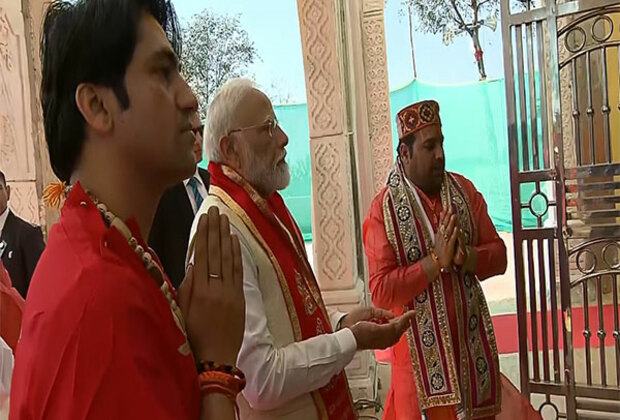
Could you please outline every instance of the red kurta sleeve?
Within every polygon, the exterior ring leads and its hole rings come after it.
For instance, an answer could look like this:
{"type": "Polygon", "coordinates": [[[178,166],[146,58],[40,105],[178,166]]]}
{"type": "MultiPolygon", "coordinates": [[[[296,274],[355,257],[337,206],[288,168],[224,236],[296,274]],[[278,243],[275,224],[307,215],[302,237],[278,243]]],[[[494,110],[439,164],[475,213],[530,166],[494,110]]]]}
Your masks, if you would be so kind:
{"type": "Polygon", "coordinates": [[[457,175],[458,180],[461,185],[470,199],[473,210],[475,220],[478,230],[478,244],[474,247],[477,252],[477,257],[475,273],[481,281],[493,276],[503,274],[507,266],[507,252],[505,244],[498,234],[496,229],[488,213],[487,205],[482,194],[475,187],[472,182],[461,176],[457,175]]]}
{"type": "Polygon", "coordinates": [[[12,350],[15,351],[19,337],[21,328],[22,317],[24,306],[24,300],[16,289],[0,284],[0,335],[12,350]]]}
{"type": "Polygon", "coordinates": [[[9,273],[0,261],[0,335],[12,350],[15,352],[20,333],[23,313],[25,302],[19,293],[12,285],[9,273]]]}
{"type": "Polygon", "coordinates": [[[403,267],[399,266],[395,253],[388,240],[385,229],[383,213],[383,197],[387,190],[385,190],[372,201],[370,212],[363,225],[363,238],[368,264],[370,277],[369,282],[373,302],[375,306],[386,309],[393,309],[402,307],[426,289],[428,285],[428,280],[422,266],[421,262],[403,267]]]}

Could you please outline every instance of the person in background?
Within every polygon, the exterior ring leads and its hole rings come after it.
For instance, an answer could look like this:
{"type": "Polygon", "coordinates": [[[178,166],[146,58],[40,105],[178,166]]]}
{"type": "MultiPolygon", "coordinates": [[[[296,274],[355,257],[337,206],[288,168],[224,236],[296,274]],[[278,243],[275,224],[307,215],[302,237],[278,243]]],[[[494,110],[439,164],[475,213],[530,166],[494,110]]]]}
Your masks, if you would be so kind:
{"type": "MultiPolygon", "coordinates": [[[[196,213],[207,194],[209,183],[209,171],[196,166],[196,170],[191,177],[172,187],[165,192],[159,204],[153,223],[148,242],[149,246],[154,250],[159,257],[165,271],[175,288],[179,287],[185,275],[185,266],[190,229],[196,213]]],[[[193,149],[197,164],[203,160],[203,135],[204,127],[199,117],[198,113],[194,113],[191,118],[192,130],[195,140],[193,149]]]]}
{"type": "Polygon", "coordinates": [[[14,214],[9,207],[11,191],[10,187],[6,182],[5,174],[0,171],[0,254],[3,265],[9,273],[14,286],[25,300],[31,279],[45,246],[42,233],[40,228],[29,223],[14,214]]]}

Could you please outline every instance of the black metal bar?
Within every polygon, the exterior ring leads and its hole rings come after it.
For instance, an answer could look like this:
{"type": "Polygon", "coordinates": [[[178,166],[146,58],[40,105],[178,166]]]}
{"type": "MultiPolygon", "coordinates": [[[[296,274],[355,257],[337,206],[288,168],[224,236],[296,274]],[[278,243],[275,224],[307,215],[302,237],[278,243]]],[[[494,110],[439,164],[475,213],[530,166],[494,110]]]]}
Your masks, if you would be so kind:
{"type": "Polygon", "coordinates": [[[589,50],[586,54],[586,70],[588,106],[586,111],[588,119],[589,137],[590,153],[590,164],[596,164],[595,136],[594,131],[594,112],[593,103],[592,86],[591,57],[591,53],[589,50]]]}
{"type": "Polygon", "coordinates": [[[518,174],[518,178],[519,182],[524,183],[540,181],[551,181],[555,180],[557,173],[553,170],[541,170],[537,171],[532,171],[520,173],[518,174]]]}
{"type": "Polygon", "coordinates": [[[542,136],[543,146],[543,166],[546,170],[551,167],[551,161],[549,147],[549,140],[547,112],[547,99],[545,61],[545,40],[542,21],[538,21],[536,24],[536,32],[538,56],[539,82],[539,86],[541,110],[542,136]]]}
{"type": "Polygon", "coordinates": [[[603,122],[606,146],[606,161],[611,164],[612,160],[611,139],[610,122],[610,111],[608,87],[607,56],[607,49],[603,47],[602,52],[602,59],[603,63],[602,68],[602,75],[603,105],[601,111],[603,115],[603,122]]]}
{"type": "Polygon", "coordinates": [[[520,238],[523,240],[534,240],[542,237],[545,238],[552,238],[555,230],[554,228],[544,228],[541,229],[524,230],[520,232],[520,238]]]}
{"type": "Polygon", "coordinates": [[[574,193],[587,190],[616,190],[620,189],[620,182],[600,182],[602,183],[590,184],[579,184],[581,185],[573,184],[566,184],[566,192],[570,193],[574,193]]]}
{"type": "MultiPolygon", "coordinates": [[[[590,47],[582,49],[577,53],[573,55],[568,59],[560,63],[559,67],[561,71],[568,63],[576,60],[581,57],[598,50],[603,48],[599,45],[595,45],[590,47]]],[[[620,41],[608,41],[605,45],[606,48],[615,47],[620,45],[620,41]]]]}
{"type": "Polygon", "coordinates": [[[608,275],[615,275],[617,272],[617,270],[603,270],[595,272],[583,276],[571,282],[571,287],[575,287],[580,284],[585,283],[600,276],[602,277],[608,275]]]}
{"type": "Polygon", "coordinates": [[[530,131],[532,156],[533,170],[540,170],[540,161],[538,147],[537,107],[536,82],[535,78],[536,78],[534,58],[533,32],[532,27],[533,23],[526,24],[526,45],[528,57],[528,82],[529,90],[530,112],[530,131]]]}
{"type": "Polygon", "coordinates": [[[570,273],[568,263],[567,244],[564,239],[567,222],[565,216],[565,194],[564,153],[561,88],[560,75],[558,64],[560,60],[558,46],[558,28],[557,9],[555,1],[545,2],[546,19],[548,34],[548,71],[551,97],[549,114],[552,120],[552,130],[554,165],[557,175],[555,182],[555,195],[557,224],[556,229],[558,266],[562,316],[562,338],[564,345],[562,350],[564,363],[564,375],[566,411],[566,416],[573,420],[576,416],[575,401],[574,397],[575,389],[573,342],[571,319],[572,319],[571,292],[569,281],[570,273]]]}
{"type": "Polygon", "coordinates": [[[538,382],[532,381],[530,385],[532,393],[541,394],[552,393],[557,395],[561,395],[565,393],[565,385],[563,384],[550,383],[538,382]]]}
{"type": "MultiPolygon", "coordinates": [[[[517,294],[516,299],[519,340],[519,352],[520,380],[522,392],[529,397],[529,384],[530,380],[529,371],[528,344],[527,312],[526,293],[525,272],[523,254],[523,241],[519,233],[515,231],[514,246],[516,277],[516,290],[517,294]]],[[[519,225],[521,215],[515,216],[515,209],[513,203],[513,224],[516,217],[519,217],[519,225]]],[[[516,155],[513,156],[516,164],[516,155]]],[[[518,191],[518,183],[516,187],[518,191]]]]}
{"type": "Polygon", "coordinates": [[[572,117],[573,115],[573,127],[575,139],[577,165],[581,166],[582,162],[581,145],[580,120],[578,85],[577,70],[576,60],[572,60],[572,68],[573,110],[572,117]]]}
{"type": "Polygon", "coordinates": [[[553,343],[553,362],[554,380],[556,383],[560,383],[561,379],[560,371],[561,373],[559,339],[558,310],[556,280],[555,253],[554,239],[552,238],[548,240],[549,265],[550,271],[550,289],[551,311],[552,315],[551,320],[553,343]]]}
{"type": "Polygon", "coordinates": [[[529,398],[530,394],[529,387],[529,363],[528,356],[526,307],[523,256],[523,245],[520,236],[522,229],[522,217],[520,207],[520,184],[518,178],[519,173],[518,126],[521,122],[517,118],[516,101],[515,82],[517,69],[514,54],[521,55],[523,51],[517,48],[517,28],[513,28],[509,22],[511,14],[509,2],[500,2],[502,26],[502,31],[504,58],[504,69],[507,112],[511,189],[511,209],[514,234],[513,239],[514,246],[516,303],[517,309],[519,344],[520,387],[523,394],[529,398]]]}
{"type": "Polygon", "coordinates": [[[592,385],[592,377],[591,354],[591,334],[589,318],[589,311],[588,282],[582,282],[583,296],[584,324],[584,329],[583,333],[585,340],[585,348],[586,370],[586,377],[588,385],[592,385]]]}
{"type": "MultiPolygon", "coordinates": [[[[530,206],[530,212],[536,217],[537,221],[537,228],[542,228],[543,224],[542,220],[542,216],[536,214],[530,206]]],[[[541,193],[540,182],[536,182],[535,185],[535,192],[536,194],[540,194],[541,193]]]]}
{"type": "Polygon", "coordinates": [[[528,267],[529,286],[530,308],[530,319],[532,338],[532,349],[533,371],[533,379],[536,381],[540,381],[540,370],[538,340],[538,322],[537,318],[536,287],[536,281],[534,271],[534,256],[532,244],[533,241],[528,240],[527,243],[528,267]]]}
{"type": "Polygon", "coordinates": [[[620,209],[616,210],[594,210],[588,211],[570,210],[567,213],[568,220],[572,220],[589,219],[587,220],[604,218],[606,219],[613,218],[620,218],[620,209]]]}
{"type": "Polygon", "coordinates": [[[620,401],[620,388],[613,387],[615,388],[610,387],[604,388],[596,385],[590,386],[581,385],[575,387],[575,395],[579,397],[594,398],[608,399],[618,401],[620,401]]]}
{"type": "Polygon", "coordinates": [[[589,398],[579,397],[576,402],[578,409],[603,412],[610,413],[620,413],[620,402],[611,400],[607,400],[598,398],[589,398]]]}
{"type": "Polygon", "coordinates": [[[620,326],[618,310],[619,303],[618,298],[618,281],[619,275],[613,276],[614,281],[612,295],[613,299],[614,321],[614,330],[613,334],[615,347],[616,371],[616,383],[620,388],[620,326]]]}
{"type": "Polygon", "coordinates": [[[550,373],[548,331],[548,325],[547,321],[548,317],[547,304],[547,292],[545,267],[546,267],[543,247],[544,241],[539,238],[537,247],[538,253],[539,265],[538,263],[539,271],[540,299],[541,327],[542,331],[542,345],[543,367],[544,371],[543,374],[543,378],[546,382],[550,380],[550,373]]]}
{"type": "Polygon", "coordinates": [[[577,15],[577,18],[568,25],[564,27],[559,31],[559,35],[561,35],[571,28],[578,25],[583,22],[601,13],[598,9],[606,6],[606,12],[609,13],[617,11],[617,0],[599,0],[577,1],[572,1],[561,3],[555,0],[545,0],[546,3],[552,7],[557,7],[557,12],[553,16],[558,18],[570,15],[577,15]]]}
{"type": "Polygon", "coordinates": [[[585,197],[571,198],[567,197],[567,203],[568,207],[579,207],[585,209],[583,210],[588,210],[587,206],[606,204],[620,203],[620,195],[616,195],[612,196],[608,195],[592,197],[585,197]]]}
{"type": "Polygon", "coordinates": [[[547,11],[543,9],[535,9],[530,11],[513,14],[508,17],[508,21],[510,25],[517,26],[528,22],[540,20],[546,18],[547,11]]]}
{"type": "Polygon", "coordinates": [[[521,132],[522,160],[522,170],[527,172],[530,168],[529,161],[527,122],[526,93],[525,88],[524,68],[523,45],[523,32],[521,26],[516,26],[516,33],[517,67],[516,71],[518,80],[518,93],[520,113],[521,132]]]}
{"type": "Polygon", "coordinates": [[[573,168],[565,168],[565,175],[567,180],[574,179],[587,178],[590,182],[592,177],[608,177],[618,175],[620,175],[620,163],[615,163],[611,164],[601,164],[589,166],[573,168]]]}
{"type": "Polygon", "coordinates": [[[602,235],[609,237],[613,237],[620,236],[620,226],[615,221],[611,223],[591,223],[583,227],[575,226],[569,226],[570,231],[570,235],[572,239],[580,238],[589,239],[593,239],[601,236],[602,235]]]}
{"type": "Polygon", "coordinates": [[[597,308],[598,308],[598,327],[597,335],[599,339],[600,368],[601,378],[601,383],[603,387],[607,386],[606,367],[606,362],[605,339],[606,333],[604,324],[603,305],[603,298],[601,282],[601,276],[596,277],[597,308]]]}

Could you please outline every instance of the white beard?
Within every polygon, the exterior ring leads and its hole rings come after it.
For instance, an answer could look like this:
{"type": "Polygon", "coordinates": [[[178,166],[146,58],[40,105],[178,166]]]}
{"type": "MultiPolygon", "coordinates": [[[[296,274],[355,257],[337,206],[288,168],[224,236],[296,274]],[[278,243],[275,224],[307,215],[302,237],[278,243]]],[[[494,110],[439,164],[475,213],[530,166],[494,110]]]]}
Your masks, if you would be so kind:
{"type": "Polygon", "coordinates": [[[279,161],[274,169],[271,163],[267,163],[256,157],[251,156],[251,152],[244,146],[243,154],[244,162],[246,165],[245,171],[248,182],[258,190],[264,193],[269,193],[285,189],[290,184],[290,173],[288,163],[283,160],[279,161]]]}

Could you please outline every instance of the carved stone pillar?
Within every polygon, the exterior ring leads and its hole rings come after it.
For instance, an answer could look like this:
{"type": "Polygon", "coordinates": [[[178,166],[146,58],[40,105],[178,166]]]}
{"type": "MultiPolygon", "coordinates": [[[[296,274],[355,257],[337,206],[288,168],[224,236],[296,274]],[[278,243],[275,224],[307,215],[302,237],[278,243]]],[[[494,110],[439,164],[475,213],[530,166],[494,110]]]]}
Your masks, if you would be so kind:
{"type": "Polygon", "coordinates": [[[341,20],[336,17],[336,10],[340,2],[332,0],[298,0],[298,7],[306,77],[311,151],[313,206],[313,238],[314,264],[318,280],[328,305],[354,305],[359,303],[363,288],[359,284],[359,275],[355,262],[359,256],[356,248],[355,201],[353,187],[355,176],[352,158],[351,120],[343,71],[345,64],[341,20]]]}
{"type": "Polygon", "coordinates": [[[0,168],[5,174],[11,189],[10,206],[15,213],[32,223],[46,225],[46,216],[40,203],[44,180],[44,163],[48,159],[44,139],[39,99],[40,69],[38,48],[39,32],[44,5],[42,0],[24,0],[0,3],[0,168]]]}
{"type": "Polygon", "coordinates": [[[10,205],[14,211],[29,221],[37,223],[40,218],[35,183],[36,174],[33,149],[31,108],[29,90],[29,67],[23,18],[21,6],[18,2],[3,2],[0,6],[0,168],[4,173],[12,191],[10,205]]]}
{"type": "MultiPolygon", "coordinates": [[[[367,303],[367,272],[363,250],[361,225],[373,197],[384,184],[392,162],[392,145],[383,12],[384,4],[383,0],[298,0],[298,8],[305,68],[309,119],[313,198],[313,245],[316,274],[327,305],[345,310],[360,303],[367,303]]],[[[347,370],[354,398],[375,399],[376,385],[373,354],[365,352],[357,355],[347,370]]]]}
{"type": "Polygon", "coordinates": [[[358,178],[360,221],[366,216],[372,200],[385,184],[393,162],[393,149],[389,95],[384,19],[384,0],[365,0],[363,1],[349,1],[346,24],[349,32],[349,43],[351,59],[349,77],[351,84],[351,91],[354,125],[355,152],[358,178]]]}
{"type": "Polygon", "coordinates": [[[42,110],[40,100],[40,88],[42,73],[40,58],[40,45],[42,22],[45,10],[49,5],[49,0],[22,0],[24,19],[24,26],[26,34],[26,43],[29,66],[30,97],[32,121],[32,139],[34,147],[34,156],[36,173],[35,182],[41,216],[40,223],[45,234],[47,234],[53,223],[57,221],[60,214],[59,210],[44,207],[41,201],[43,190],[48,184],[57,180],[51,168],[44,132],[42,110]]]}
{"type": "MultiPolygon", "coordinates": [[[[389,95],[389,84],[387,72],[387,65],[384,14],[385,0],[364,0],[363,4],[362,27],[363,63],[364,64],[365,84],[361,88],[365,91],[368,111],[369,138],[366,144],[370,146],[372,154],[372,174],[373,196],[379,192],[385,185],[393,163],[393,149],[389,95]]],[[[360,143],[364,143],[364,139],[358,139],[360,143]]]]}

